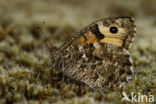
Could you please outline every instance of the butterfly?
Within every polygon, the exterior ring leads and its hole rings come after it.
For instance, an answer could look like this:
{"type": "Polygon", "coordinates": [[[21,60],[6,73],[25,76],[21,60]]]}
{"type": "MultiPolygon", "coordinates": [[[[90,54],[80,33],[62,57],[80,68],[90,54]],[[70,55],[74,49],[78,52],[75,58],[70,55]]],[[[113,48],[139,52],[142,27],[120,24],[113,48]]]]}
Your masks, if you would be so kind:
{"type": "Polygon", "coordinates": [[[51,57],[52,69],[58,71],[62,71],[63,75],[73,80],[84,83],[85,84],[91,88],[97,90],[102,90],[118,88],[122,86],[127,82],[134,76],[134,72],[132,68],[132,64],[128,50],[130,48],[131,44],[132,43],[136,33],[136,27],[134,21],[132,17],[124,16],[122,17],[113,17],[102,19],[98,21],[92,23],[81,30],[77,33],[75,34],[68,40],[53,52],[50,51],[51,57]]]}

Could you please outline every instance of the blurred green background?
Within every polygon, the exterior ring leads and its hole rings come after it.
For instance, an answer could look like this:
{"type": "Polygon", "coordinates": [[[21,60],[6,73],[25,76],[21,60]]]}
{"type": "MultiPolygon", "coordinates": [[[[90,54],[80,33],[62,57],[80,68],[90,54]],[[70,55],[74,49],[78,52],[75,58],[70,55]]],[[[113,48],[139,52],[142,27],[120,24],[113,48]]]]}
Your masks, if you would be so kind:
{"type": "Polygon", "coordinates": [[[41,104],[56,103],[61,104],[65,103],[70,104],[92,104],[97,103],[101,104],[105,103],[118,104],[124,103],[123,104],[130,102],[121,102],[122,96],[121,91],[111,91],[108,93],[99,94],[98,92],[88,91],[89,89],[82,85],[78,85],[69,81],[65,81],[60,73],[54,72],[50,73],[49,57],[49,53],[46,47],[47,37],[43,36],[40,32],[36,27],[39,26],[43,29],[50,39],[50,40],[54,46],[59,46],[70,37],[73,33],[77,32],[85,26],[97,20],[108,17],[117,16],[133,16],[137,27],[137,34],[135,38],[134,42],[130,50],[131,57],[134,63],[135,77],[123,90],[128,93],[133,92],[149,95],[151,94],[156,96],[156,26],[156,0],[84,0],[0,0],[0,104],[6,103],[9,104],[13,103],[22,104],[29,104],[27,103],[36,104],[41,104]]]}

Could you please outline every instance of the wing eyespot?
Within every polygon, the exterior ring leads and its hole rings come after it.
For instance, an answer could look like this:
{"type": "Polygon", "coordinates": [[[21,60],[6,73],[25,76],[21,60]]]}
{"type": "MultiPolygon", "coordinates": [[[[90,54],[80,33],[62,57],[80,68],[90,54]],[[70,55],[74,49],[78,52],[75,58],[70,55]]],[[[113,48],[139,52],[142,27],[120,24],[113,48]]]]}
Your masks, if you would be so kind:
{"type": "Polygon", "coordinates": [[[118,28],[114,26],[111,26],[110,28],[110,32],[114,34],[116,34],[118,32],[118,28]]]}

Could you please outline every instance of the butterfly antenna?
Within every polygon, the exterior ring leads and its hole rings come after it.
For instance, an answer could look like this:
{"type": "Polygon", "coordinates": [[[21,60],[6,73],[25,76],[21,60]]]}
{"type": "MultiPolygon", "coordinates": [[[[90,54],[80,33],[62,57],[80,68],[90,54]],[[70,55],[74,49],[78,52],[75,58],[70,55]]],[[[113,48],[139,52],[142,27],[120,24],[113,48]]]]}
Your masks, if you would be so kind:
{"type": "Polygon", "coordinates": [[[49,44],[48,45],[49,52],[50,51],[54,50],[53,49],[53,46],[49,39],[49,37],[40,26],[37,26],[37,28],[40,32],[42,35],[43,37],[44,35],[47,39],[49,44]]]}

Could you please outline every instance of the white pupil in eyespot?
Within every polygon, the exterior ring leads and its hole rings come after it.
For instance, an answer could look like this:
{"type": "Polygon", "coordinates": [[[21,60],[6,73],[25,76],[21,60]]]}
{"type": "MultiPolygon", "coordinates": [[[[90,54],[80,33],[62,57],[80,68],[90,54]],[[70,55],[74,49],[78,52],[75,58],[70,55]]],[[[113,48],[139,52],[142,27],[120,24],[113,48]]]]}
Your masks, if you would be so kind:
{"type": "Polygon", "coordinates": [[[110,32],[115,34],[116,33],[118,32],[118,28],[114,26],[110,27],[110,32]]]}

